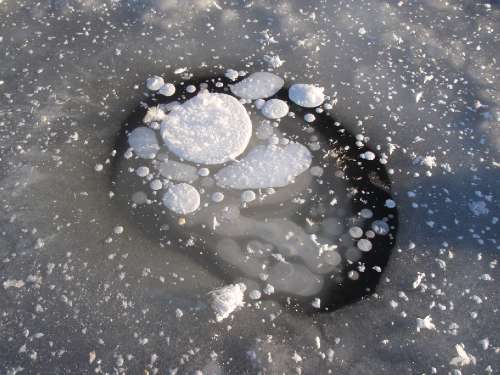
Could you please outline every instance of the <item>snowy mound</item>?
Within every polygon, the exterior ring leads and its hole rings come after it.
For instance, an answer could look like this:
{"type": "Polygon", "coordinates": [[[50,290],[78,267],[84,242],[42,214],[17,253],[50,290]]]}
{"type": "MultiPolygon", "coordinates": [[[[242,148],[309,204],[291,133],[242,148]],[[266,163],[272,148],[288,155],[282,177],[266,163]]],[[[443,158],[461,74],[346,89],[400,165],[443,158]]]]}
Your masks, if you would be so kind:
{"type": "Polygon", "coordinates": [[[163,121],[161,125],[161,135],[169,150],[182,159],[200,164],[220,164],[235,158],[243,152],[247,146],[252,134],[252,123],[244,106],[232,96],[225,94],[203,92],[173,109],[163,121]]]}
{"type": "Polygon", "coordinates": [[[241,98],[254,100],[256,99],[267,98],[277,93],[284,85],[284,80],[280,77],[274,74],[267,72],[255,72],[240,82],[230,86],[231,92],[241,98]]]}
{"type": "Polygon", "coordinates": [[[209,293],[210,304],[216,316],[216,320],[219,322],[227,318],[234,311],[238,308],[244,306],[244,293],[247,287],[242,282],[237,284],[231,284],[215,290],[209,293]]]}
{"type": "Polygon", "coordinates": [[[312,157],[309,150],[301,144],[297,143],[290,143],[285,146],[273,145],[259,145],[252,149],[239,163],[230,165],[220,170],[215,176],[218,185],[225,188],[244,189],[252,189],[274,187],[282,187],[289,184],[299,175],[308,169],[311,165],[312,157]]]}
{"type": "Polygon", "coordinates": [[[289,97],[292,101],[300,106],[308,108],[312,108],[316,107],[320,105],[324,102],[325,98],[323,93],[324,89],[310,84],[295,84],[290,87],[289,92],[289,97]]]}

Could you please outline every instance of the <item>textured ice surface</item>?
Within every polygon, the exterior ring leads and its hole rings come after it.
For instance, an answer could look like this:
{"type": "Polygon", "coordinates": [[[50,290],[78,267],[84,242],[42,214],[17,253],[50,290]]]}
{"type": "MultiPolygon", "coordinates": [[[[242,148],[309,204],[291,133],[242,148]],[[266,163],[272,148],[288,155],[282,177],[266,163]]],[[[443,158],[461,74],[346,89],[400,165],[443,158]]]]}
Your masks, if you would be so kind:
{"type": "Polygon", "coordinates": [[[161,134],[164,141],[170,150],[180,158],[196,163],[209,164],[220,164],[235,158],[243,152],[248,144],[252,133],[252,124],[245,107],[230,95],[204,92],[198,95],[172,110],[161,124],[161,134]]]}
{"type": "Polygon", "coordinates": [[[232,93],[241,98],[254,100],[256,99],[267,98],[272,96],[278,92],[284,85],[284,80],[280,77],[272,73],[266,72],[256,72],[237,83],[230,86],[232,93]]]}
{"type": "Polygon", "coordinates": [[[244,305],[244,293],[246,290],[246,285],[242,283],[231,284],[218,289],[214,290],[209,293],[210,305],[216,316],[216,320],[219,322],[225,319],[237,309],[244,305]]]}
{"type": "Polygon", "coordinates": [[[200,205],[200,197],[199,193],[197,189],[191,185],[186,183],[180,183],[175,185],[171,185],[166,192],[163,197],[163,204],[169,209],[174,212],[178,214],[188,214],[193,212],[197,210],[200,205]]]}
{"type": "Polygon", "coordinates": [[[316,107],[320,105],[324,102],[324,90],[322,87],[318,87],[312,84],[293,84],[289,89],[289,98],[295,103],[303,107],[310,108],[316,107]]]}
{"type": "Polygon", "coordinates": [[[249,189],[275,187],[282,187],[287,185],[293,181],[295,177],[299,175],[308,169],[312,161],[312,157],[308,149],[304,146],[298,143],[290,143],[284,146],[278,145],[261,145],[254,148],[243,158],[237,163],[225,167],[218,172],[215,176],[218,185],[224,187],[228,187],[236,189],[249,189]]]}

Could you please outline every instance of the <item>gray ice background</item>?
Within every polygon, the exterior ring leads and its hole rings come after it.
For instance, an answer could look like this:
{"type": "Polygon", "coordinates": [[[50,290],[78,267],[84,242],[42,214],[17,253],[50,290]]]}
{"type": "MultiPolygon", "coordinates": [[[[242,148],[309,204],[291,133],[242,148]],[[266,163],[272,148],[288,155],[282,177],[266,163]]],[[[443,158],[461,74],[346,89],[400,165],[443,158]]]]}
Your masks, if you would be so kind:
{"type": "Polygon", "coordinates": [[[499,75],[500,8],[497,1],[379,1],[375,0],[329,1],[211,1],[207,0],[97,1],[76,0],[24,1],[0,0],[0,374],[175,374],[241,374],[245,373],[294,374],[487,374],[500,372],[498,265],[499,251],[500,114],[499,75]],[[177,252],[147,238],[111,203],[108,160],[120,124],[142,96],[144,80],[151,74],[172,75],[173,70],[184,66],[193,71],[205,65],[254,71],[269,68],[266,57],[275,55],[286,62],[274,71],[290,81],[318,83],[338,99],[334,112],[353,132],[369,135],[371,144],[387,154],[391,143],[396,148],[389,159],[401,221],[398,243],[376,296],[338,311],[313,318],[291,314],[271,315],[274,311],[244,309],[219,325],[208,322],[212,317],[204,296],[221,283],[177,252]],[[458,343],[476,360],[462,366],[451,364],[458,343]],[[431,315],[436,330],[417,330],[417,319],[431,315]],[[119,236],[112,234],[115,225],[123,225],[126,231],[119,236]],[[426,273],[419,287],[412,287],[419,273],[426,273]],[[103,172],[94,171],[96,163],[106,164],[103,172]],[[3,282],[16,280],[18,288],[3,282]],[[185,315],[176,317],[178,307],[185,315]]]}

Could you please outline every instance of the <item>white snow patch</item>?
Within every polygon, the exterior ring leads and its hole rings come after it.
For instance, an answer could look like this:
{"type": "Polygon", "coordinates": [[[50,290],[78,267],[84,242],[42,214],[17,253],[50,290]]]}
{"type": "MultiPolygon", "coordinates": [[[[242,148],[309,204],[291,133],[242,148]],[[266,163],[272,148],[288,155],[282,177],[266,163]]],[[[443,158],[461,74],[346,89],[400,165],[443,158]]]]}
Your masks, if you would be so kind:
{"type": "Polygon", "coordinates": [[[239,82],[233,85],[230,85],[231,92],[241,98],[253,100],[257,99],[270,97],[277,93],[284,85],[284,80],[280,77],[274,74],[267,72],[256,72],[239,82]]]}
{"type": "Polygon", "coordinates": [[[291,183],[293,179],[308,169],[311,165],[312,157],[308,149],[300,143],[290,143],[284,146],[278,145],[259,145],[252,149],[240,162],[225,167],[218,172],[215,176],[218,185],[222,187],[227,187],[237,189],[253,189],[273,187],[282,187],[291,183]]]}
{"type": "Polygon", "coordinates": [[[172,152],[182,159],[197,163],[208,164],[220,164],[235,158],[243,152],[247,146],[252,134],[252,123],[244,106],[232,96],[225,94],[203,92],[173,109],[161,124],[161,135],[165,143],[172,152]]]}

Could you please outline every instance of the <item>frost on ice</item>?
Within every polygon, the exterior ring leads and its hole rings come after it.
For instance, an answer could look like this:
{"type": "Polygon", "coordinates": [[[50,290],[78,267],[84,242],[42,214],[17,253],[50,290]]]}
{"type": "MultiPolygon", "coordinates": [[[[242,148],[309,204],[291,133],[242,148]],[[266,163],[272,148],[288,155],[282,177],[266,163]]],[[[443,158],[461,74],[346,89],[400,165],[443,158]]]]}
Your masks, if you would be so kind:
{"type": "Polygon", "coordinates": [[[219,289],[214,290],[209,293],[210,305],[215,313],[217,322],[219,322],[227,318],[233,312],[238,308],[244,306],[244,293],[246,289],[246,285],[242,283],[232,284],[223,287],[219,289]]]}
{"type": "Polygon", "coordinates": [[[169,150],[182,159],[200,164],[218,164],[226,162],[235,158],[241,154],[247,146],[252,134],[252,123],[244,106],[231,95],[203,92],[173,109],[161,124],[161,135],[169,150]]]}
{"type": "Polygon", "coordinates": [[[290,87],[289,92],[289,97],[292,101],[300,106],[308,108],[313,108],[319,106],[323,103],[325,99],[324,93],[324,88],[309,84],[295,84],[290,87]]]}
{"type": "Polygon", "coordinates": [[[199,208],[200,204],[200,197],[199,193],[197,189],[191,185],[186,183],[181,183],[174,185],[170,186],[168,190],[163,197],[163,204],[168,208],[174,212],[178,214],[187,214],[191,213],[195,211],[199,208]]]}
{"type": "Polygon", "coordinates": [[[128,141],[130,146],[139,157],[146,159],[153,159],[156,155],[160,148],[158,142],[155,132],[151,129],[146,127],[138,127],[131,132],[128,137],[128,141]]]}
{"type": "Polygon", "coordinates": [[[253,100],[271,97],[279,91],[284,86],[284,80],[280,77],[274,74],[267,72],[256,72],[239,82],[233,85],[230,85],[231,92],[241,98],[253,100]]]}
{"type": "Polygon", "coordinates": [[[222,187],[238,189],[253,189],[273,187],[283,187],[289,184],[299,175],[308,169],[311,165],[312,157],[308,149],[304,146],[298,143],[290,143],[284,146],[276,145],[259,145],[252,149],[239,163],[227,166],[219,171],[215,176],[218,185],[222,187]]]}

